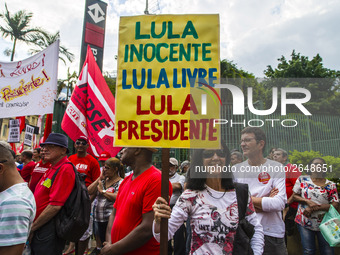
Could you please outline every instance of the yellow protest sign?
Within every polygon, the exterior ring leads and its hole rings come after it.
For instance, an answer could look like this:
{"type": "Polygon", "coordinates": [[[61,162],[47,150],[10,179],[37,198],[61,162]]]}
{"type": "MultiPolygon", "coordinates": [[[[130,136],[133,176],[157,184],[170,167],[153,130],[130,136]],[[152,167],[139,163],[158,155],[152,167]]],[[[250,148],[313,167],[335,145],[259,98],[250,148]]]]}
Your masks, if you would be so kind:
{"type": "Polygon", "coordinates": [[[120,19],[119,34],[118,71],[116,93],[116,111],[115,146],[161,147],[168,148],[174,147],[181,148],[219,147],[219,130],[213,120],[219,118],[219,110],[221,102],[219,95],[219,91],[213,88],[219,81],[220,56],[219,51],[219,15],[145,15],[143,16],[123,17],[120,19]]]}

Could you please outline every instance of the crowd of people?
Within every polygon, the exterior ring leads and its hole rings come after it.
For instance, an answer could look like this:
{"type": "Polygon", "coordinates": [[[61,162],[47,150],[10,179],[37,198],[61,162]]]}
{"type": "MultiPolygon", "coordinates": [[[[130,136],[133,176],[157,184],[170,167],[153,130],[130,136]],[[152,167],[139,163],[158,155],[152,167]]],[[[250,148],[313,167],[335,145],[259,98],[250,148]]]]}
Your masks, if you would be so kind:
{"type": "MultiPolygon", "coordinates": [[[[189,159],[182,162],[172,156],[169,160],[169,200],[161,198],[161,172],[152,164],[154,148],[140,148],[128,147],[121,150],[120,157],[113,157],[107,152],[103,151],[98,159],[88,153],[89,142],[87,137],[81,136],[74,142],[75,154],[68,156],[68,138],[62,134],[53,133],[37,148],[32,151],[24,150],[18,158],[6,142],[0,142],[0,254],[22,254],[24,249],[30,249],[32,255],[104,254],[102,255],[126,254],[147,255],[160,254],[160,228],[162,219],[168,219],[168,254],[180,255],[195,254],[287,254],[287,237],[293,234],[296,227],[299,231],[304,254],[316,254],[316,239],[321,254],[334,254],[334,250],[323,237],[319,228],[323,217],[331,205],[338,209],[339,202],[336,184],[326,178],[323,172],[311,171],[306,174],[296,170],[296,166],[288,162],[288,152],[281,148],[271,148],[267,157],[264,155],[267,142],[265,133],[261,128],[247,127],[241,132],[240,145],[242,152],[236,149],[230,151],[225,142],[221,142],[221,149],[193,149],[189,159]],[[80,239],[75,243],[67,242],[57,234],[56,218],[72,191],[75,184],[75,170],[84,175],[84,179],[92,204],[92,211],[88,228],[80,239]],[[95,237],[96,246],[92,251],[88,250],[90,237],[95,237]],[[227,171],[217,171],[220,169],[230,169],[227,171]],[[269,169],[282,169],[273,171],[269,169]]],[[[309,169],[326,165],[325,159],[319,158],[312,158],[309,164],[309,169]]]]}

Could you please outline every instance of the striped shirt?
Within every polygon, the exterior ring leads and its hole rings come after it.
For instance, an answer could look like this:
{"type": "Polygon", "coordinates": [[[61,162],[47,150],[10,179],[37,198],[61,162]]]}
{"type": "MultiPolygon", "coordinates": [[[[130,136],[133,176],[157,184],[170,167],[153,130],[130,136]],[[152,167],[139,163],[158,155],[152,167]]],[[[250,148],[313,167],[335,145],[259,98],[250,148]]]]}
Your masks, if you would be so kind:
{"type": "Polygon", "coordinates": [[[28,237],[32,223],[36,213],[36,206],[34,197],[27,185],[27,183],[20,183],[14,185],[2,192],[0,192],[0,246],[11,246],[19,244],[25,243],[28,237]]]}

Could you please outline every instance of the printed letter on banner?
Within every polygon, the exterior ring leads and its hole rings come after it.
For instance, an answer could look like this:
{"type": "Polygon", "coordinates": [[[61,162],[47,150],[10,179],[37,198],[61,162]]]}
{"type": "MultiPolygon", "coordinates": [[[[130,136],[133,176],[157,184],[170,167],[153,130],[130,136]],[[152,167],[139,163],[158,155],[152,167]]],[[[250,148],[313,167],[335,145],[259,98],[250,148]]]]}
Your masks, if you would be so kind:
{"type": "Polygon", "coordinates": [[[219,50],[219,15],[164,15],[146,16],[121,17],[119,31],[118,74],[116,92],[116,114],[115,145],[121,146],[157,147],[172,148],[215,148],[220,147],[218,124],[215,128],[214,119],[220,119],[220,109],[221,103],[219,91],[213,87],[219,82],[220,55],[219,50]]]}
{"type": "Polygon", "coordinates": [[[59,44],[59,40],[36,55],[24,60],[15,62],[0,62],[0,118],[10,118],[19,116],[38,115],[53,113],[54,103],[57,91],[57,83],[59,44]]]}

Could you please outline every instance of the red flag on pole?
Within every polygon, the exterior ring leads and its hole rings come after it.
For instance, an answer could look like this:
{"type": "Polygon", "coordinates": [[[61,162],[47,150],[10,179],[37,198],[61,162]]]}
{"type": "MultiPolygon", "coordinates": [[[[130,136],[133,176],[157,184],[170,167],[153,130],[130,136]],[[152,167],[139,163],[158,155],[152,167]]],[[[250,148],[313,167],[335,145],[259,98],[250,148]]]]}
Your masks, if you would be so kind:
{"type": "MultiPolygon", "coordinates": [[[[25,116],[20,116],[22,117],[17,117],[15,118],[19,120],[19,125],[20,125],[19,129],[20,135],[25,128],[25,116]]],[[[17,151],[15,143],[10,143],[11,146],[13,151],[14,151],[16,155],[17,151]]],[[[23,151],[19,152],[20,153],[23,151]]]]}
{"type": "Polygon", "coordinates": [[[10,143],[12,149],[15,153],[16,155],[17,153],[16,147],[15,143],[10,143]]]}
{"type": "Polygon", "coordinates": [[[113,147],[114,140],[115,114],[115,99],[108,87],[104,78],[95,60],[90,47],[87,48],[87,55],[78,82],[73,92],[62,121],[61,126],[65,133],[74,141],[81,136],[87,136],[90,144],[89,148],[89,152],[99,158],[100,153],[107,150],[113,157],[120,151],[121,147],[113,147]]]}
{"type": "Polygon", "coordinates": [[[24,149],[24,142],[23,142],[18,146],[17,150],[17,153],[22,153],[24,149]]]}
{"type": "Polygon", "coordinates": [[[20,125],[20,135],[21,133],[25,128],[25,116],[20,116],[22,117],[16,117],[16,119],[19,119],[20,125]]]}
{"type": "Polygon", "coordinates": [[[53,114],[47,114],[46,116],[45,127],[44,131],[43,142],[45,142],[45,141],[51,132],[52,130],[52,126],[53,114]]]}

